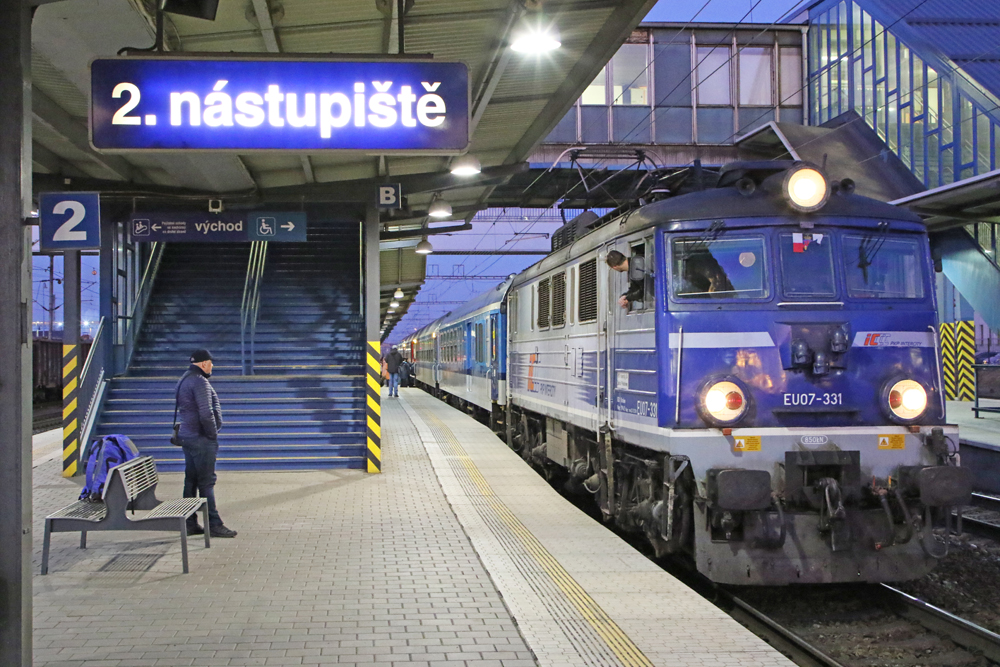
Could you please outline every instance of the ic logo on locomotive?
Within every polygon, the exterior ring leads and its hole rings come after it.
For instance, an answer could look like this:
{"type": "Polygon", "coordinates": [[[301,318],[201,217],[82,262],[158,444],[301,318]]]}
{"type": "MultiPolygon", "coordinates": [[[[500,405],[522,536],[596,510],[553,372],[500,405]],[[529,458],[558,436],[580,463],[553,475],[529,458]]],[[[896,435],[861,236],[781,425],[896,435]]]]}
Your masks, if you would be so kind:
{"type": "Polygon", "coordinates": [[[884,346],[889,344],[891,340],[891,334],[887,333],[868,333],[862,346],[884,346]]]}

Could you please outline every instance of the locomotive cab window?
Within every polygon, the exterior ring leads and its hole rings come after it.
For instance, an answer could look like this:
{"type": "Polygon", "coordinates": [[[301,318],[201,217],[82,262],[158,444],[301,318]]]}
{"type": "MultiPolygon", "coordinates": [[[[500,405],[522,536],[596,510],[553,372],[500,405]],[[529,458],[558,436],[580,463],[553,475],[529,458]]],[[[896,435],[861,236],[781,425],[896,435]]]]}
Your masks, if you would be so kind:
{"type": "Polygon", "coordinates": [[[787,233],[779,235],[783,292],[786,297],[799,298],[836,297],[836,290],[833,262],[832,239],[829,234],[817,233],[787,233]]]}
{"type": "Polygon", "coordinates": [[[853,298],[918,299],[924,297],[924,266],[921,245],[916,239],[892,237],[887,238],[884,234],[844,235],[843,240],[843,250],[846,280],[849,296],[853,298]]]}
{"type": "Polygon", "coordinates": [[[768,296],[764,237],[749,237],[731,237],[714,239],[698,238],[685,238],[675,239],[672,244],[673,268],[673,296],[683,299],[696,298],[729,299],[760,299],[768,296]]]}
{"type": "Polygon", "coordinates": [[[643,311],[652,305],[652,274],[650,261],[652,257],[651,244],[643,241],[630,245],[627,255],[615,250],[610,251],[607,256],[607,264],[613,271],[624,274],[624,278],[619,281],[625,285],[626,289],[618,298],[618,304],[630,313],[643,311]],[[650,251],[647,261],[647,244],[650,251]]]}

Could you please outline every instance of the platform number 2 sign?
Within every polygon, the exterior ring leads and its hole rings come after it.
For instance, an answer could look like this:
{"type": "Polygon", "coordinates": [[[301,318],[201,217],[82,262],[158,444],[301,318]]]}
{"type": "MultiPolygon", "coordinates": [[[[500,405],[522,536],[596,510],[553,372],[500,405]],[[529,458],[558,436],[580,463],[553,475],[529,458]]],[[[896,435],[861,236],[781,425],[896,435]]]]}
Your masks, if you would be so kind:
{"type": "Polygon", "coordinates": [[[40,233],[41,251],[50,251],[100,248],[100,212],[99,193],[42,193],[39,197],[40,233]]]}

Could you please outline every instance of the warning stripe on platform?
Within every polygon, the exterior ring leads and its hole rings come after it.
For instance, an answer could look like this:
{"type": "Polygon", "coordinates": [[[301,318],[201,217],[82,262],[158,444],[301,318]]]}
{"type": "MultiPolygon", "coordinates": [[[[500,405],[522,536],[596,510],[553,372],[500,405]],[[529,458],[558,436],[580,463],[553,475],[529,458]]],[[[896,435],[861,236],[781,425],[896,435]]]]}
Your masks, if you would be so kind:
{"type": "Polygon", "coordinates": [[[957,389],[958,400],[971,401],[975,399],[975,380],[973,366],[975,362],[975,352],[974,321],[962,321],[956,323],[956,349],[955,353],[956,361],[957,389]]]}
{"type": "Polygon", "coordinates": [[[63,345],[62,372],[63,398],[63,477],[72,477],[76,475],[79,468],[79,432],[78,407],[79,345],[63,345]]]}
{"type": "Polygon", "coordinates": [[[367,465],[367,473],[381,473],[381,438],[380,379],[381,375],[380,352],[380,341],[367,341],[366,380],[367,465]]]}
{"type": "Polygon", "coordinates": [[[955,329],[955,323],[941,323],[940,330],[940,338],[942,365],[942,370],[946,400],[957,400],[956,352],[955,329]]]}

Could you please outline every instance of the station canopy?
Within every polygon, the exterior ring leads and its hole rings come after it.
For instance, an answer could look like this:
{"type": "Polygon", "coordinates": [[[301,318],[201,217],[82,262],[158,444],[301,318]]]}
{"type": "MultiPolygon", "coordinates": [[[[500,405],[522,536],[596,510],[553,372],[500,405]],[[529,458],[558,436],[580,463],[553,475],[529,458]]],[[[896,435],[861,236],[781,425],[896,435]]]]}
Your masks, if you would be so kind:
{"type": "MultiPolygon", "coordinates": [[[[470,75],[470,153],[483,165],[480,175],[461,177],[450,174],[450,156],[384,156],[343,152],[197,153],[100,153],[91,146],[88,134],[89,64],[94,58],[155,56],[156,0],[39,0],[32,27],[33,190],[99,190],[105,197],[140,198],[148,207],[213,197],[238,206],[270,206],[283,203],[329,204],[353,215],[364,214],[358,200],[367,198],[374,183],[400,183],[407,207],[383,218],[383,262],[393,268],[393,285],[383,285],[383,309],[398,285],[419,285],[424,280],[424,257],[412,254],[434,196],[452,205],[452,219],[434,225],[462,229],[479,210],[489,207],[495,189],[529,168],[525,161],[536,144],[552,130],[644,16],[656,0],[246,0],[220,0],[214,20],[164,12],[164,50],[170,54],[217,56],[243,54],[379,58],[422,57],[466,63],[470,75]],[[521,19],[541,13],[558,28],[562,47],[540,56],[513,52],[509,45],[521,19]]],[[[167,7],[198,7],[207,0],[168,0],[167,7]]]]}

